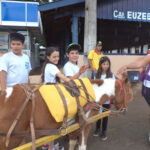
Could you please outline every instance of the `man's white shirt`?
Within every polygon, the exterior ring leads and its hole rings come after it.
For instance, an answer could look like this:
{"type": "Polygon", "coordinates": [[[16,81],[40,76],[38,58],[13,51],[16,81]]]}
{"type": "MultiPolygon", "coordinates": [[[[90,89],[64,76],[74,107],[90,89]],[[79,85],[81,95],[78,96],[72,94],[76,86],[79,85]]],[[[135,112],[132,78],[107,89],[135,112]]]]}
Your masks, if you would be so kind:
{"type": "Polygon", "coordinates": [[[7,87],[9,87],[13,86],[17,84],[28,83],[29,75],[30,69],[31,71],[31,66],[30,61],[28,56],[24,54],[22,54],[22,56],[15,55],[13,52],[9,52],[5,54],[1,57],[0,66],[0,71],[5,71],[7,72],[7,76],[6,83],[7,87]]]}

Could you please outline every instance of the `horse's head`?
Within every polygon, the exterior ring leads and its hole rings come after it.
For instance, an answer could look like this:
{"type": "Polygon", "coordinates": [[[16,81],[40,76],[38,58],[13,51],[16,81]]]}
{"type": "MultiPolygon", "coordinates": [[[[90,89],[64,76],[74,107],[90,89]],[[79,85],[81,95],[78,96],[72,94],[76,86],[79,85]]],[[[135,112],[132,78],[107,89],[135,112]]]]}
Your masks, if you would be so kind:
{"type": "Polygon", "coordinates": [[[132,100],[133,96],[131,88],[130,83],[128,80],[127,76],[123,75],[121,80],[117,79],[116,80],[112,79],[108,79],[100,80],[102,79],[91,80],[91,84],[92,83],[96,98],[96,102],[101,103],[99,104],[104,104],[106,101],[111,100],[117,110],[123,110],[127,109],[127,103],[132,100]]]}
{"type": "Polygon", "coordinates": [[[127,105],[129,101],[130,102],[133,98],[133,93],[131,87],[131,85],[128,79],[127,74],[123,74],[121,79],[116,79],[115,84],[115,95],[112,99],[112,101],[114,104],[117,110],[126,109],[127,109],[127,105]]]}

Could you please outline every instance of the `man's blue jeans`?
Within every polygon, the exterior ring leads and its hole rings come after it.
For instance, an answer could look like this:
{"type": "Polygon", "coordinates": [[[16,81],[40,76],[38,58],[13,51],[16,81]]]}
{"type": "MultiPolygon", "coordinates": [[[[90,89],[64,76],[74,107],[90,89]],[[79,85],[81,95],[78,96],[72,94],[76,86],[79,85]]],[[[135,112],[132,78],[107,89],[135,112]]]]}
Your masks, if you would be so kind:
{"type": "Polygon", "coordinates": [[[92,71],[92,79],[96,79],[96,72],[92,71]]]}

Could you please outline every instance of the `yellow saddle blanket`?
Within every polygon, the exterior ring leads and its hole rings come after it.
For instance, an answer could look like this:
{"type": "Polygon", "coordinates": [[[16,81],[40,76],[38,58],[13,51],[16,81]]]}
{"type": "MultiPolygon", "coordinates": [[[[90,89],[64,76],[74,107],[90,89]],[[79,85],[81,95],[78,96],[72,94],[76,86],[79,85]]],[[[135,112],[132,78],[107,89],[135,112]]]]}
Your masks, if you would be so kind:
{"type": "MultiPolygon", "coordinates": [[[[54,85],[42,85],[39,90],[45,102],[46,103],[49,110],[52,115],[57,122],[62,122],[65,114],[65,109],[63,103],[63,102],[59,93],[54,85]]],[[[58,85],[62,91],[65,97],[66,103],[67,101],[68,111],[68,119],[73,118],[77,112],[77,103],[75,97],[72,97],[71,95],[62,84],[58,84],[58,85]]],[[[89,97],[92,102],[93,100],[92,98],[95,100],[95,96],[93,88],[89,80],[90,79],[84,78],[80,79],[82,80],[87,90],[87,91],[92,97],[89,97]]],[[[83,89],[83,87],[82,87],[78,89],[80,89],[80,94],[79,99],[81,106],[84,106],[87,102],[85,93],[83,89]]],[[[73,81],[75,81],[76,85],[81,86],[81,84],[79,80],[77,79],[73,81]]]]}

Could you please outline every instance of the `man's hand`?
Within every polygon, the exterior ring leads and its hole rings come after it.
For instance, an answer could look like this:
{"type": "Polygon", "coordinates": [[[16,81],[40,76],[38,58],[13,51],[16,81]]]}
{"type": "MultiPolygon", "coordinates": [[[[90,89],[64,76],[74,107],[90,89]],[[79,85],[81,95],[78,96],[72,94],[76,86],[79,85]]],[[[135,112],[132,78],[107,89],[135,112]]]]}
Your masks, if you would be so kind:
{"type": "Polygon", "coordinates": [[[126,65],[122,67],[117,71],[117,75],[123,74],[125,71],[126,73],[127,67],[126,65]]]}

